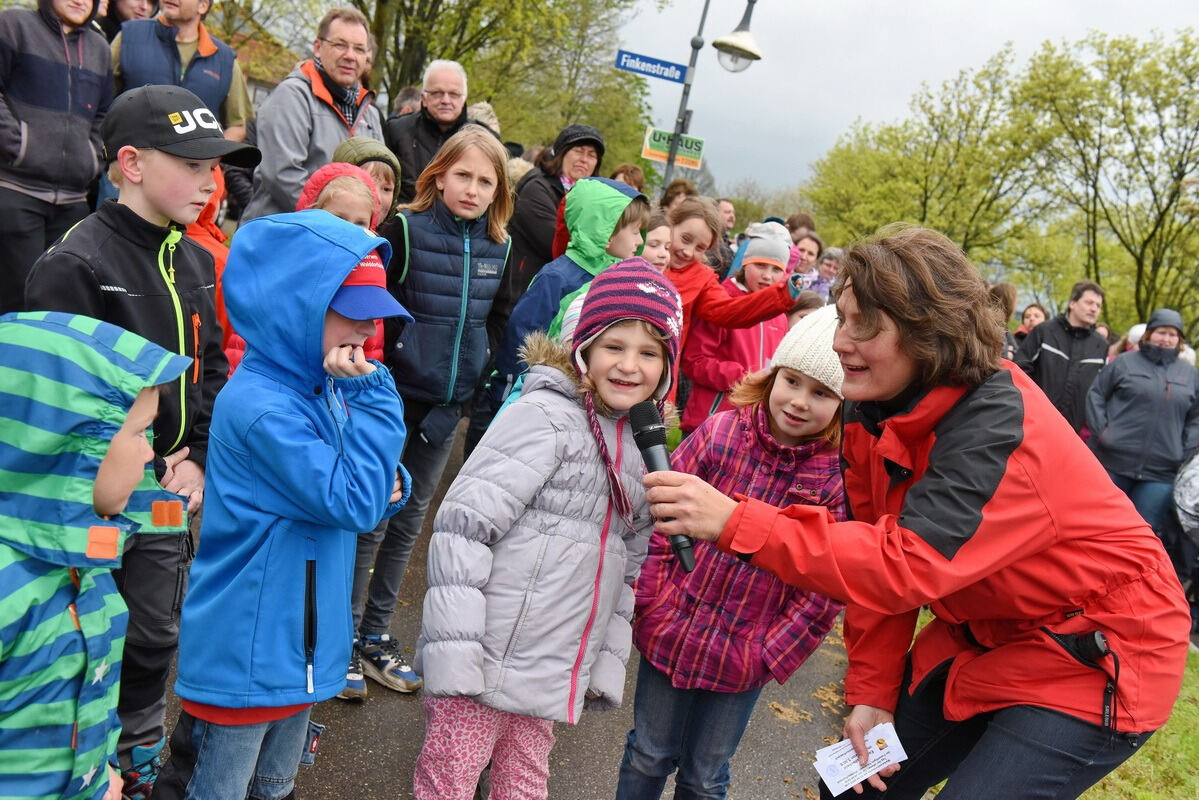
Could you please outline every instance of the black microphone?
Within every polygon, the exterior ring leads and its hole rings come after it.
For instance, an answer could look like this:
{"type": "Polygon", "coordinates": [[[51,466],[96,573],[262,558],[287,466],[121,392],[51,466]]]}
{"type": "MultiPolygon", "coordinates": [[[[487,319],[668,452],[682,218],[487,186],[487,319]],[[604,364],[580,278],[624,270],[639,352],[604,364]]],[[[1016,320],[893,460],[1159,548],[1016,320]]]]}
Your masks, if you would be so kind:
{"type": "MultiPolygon", "coordinates": [[[[631,406],[629,413],[630,423],[634,438],[648,472],[668,471],[672,469],[666,445],[666,429],[654,401],[647,400],[631,406]]],[[[695,565],[694,555],[690,538],[681,534],[671,534],[669,538],[673,552],[686,573],[693,572],[695,565]]]]}

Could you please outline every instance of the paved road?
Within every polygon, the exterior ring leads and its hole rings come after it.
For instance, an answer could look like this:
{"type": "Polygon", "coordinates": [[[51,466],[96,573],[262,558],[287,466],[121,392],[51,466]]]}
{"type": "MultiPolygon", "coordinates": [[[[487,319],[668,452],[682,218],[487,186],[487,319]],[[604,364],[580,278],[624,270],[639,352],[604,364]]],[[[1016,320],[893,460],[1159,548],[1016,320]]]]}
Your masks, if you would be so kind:
{"type": "MultiPolygon", "coordinates": [[[[835,737],[843,712],[839,691],[847,657],[839,636],[834,633],[786,685],[769,684],[763,692],[732,766],[731,800],[765,800],[818,797],[812,752],[835,737]]],[[[314,767],[302,768],[297,784],[298,800],[402,800],[412,797],[411,779],[425,724],[419,695],[400,695],[368,681],[370,696],[363,705],[331,700],[317,706],[312,718],[327,726],[314,767]]],[[[585,713],[578,725],[556,724],[557,743],[551,756],[550,798],[554,800],[599,800],[613,797],[625,736],[632,723],[632,702],[637,665],[635,651],[628,668],[624,708],[616,712],[585,713]]],[[[426,548],[432,514],[410,563],[391,633],[410,646],[416,640],[425,581],[426,548]]],[[[460,441],[446,474],[452,476],[462,461],[460,441]]],[[[450,481],[445,480],[434,502],[438,504],[450,481]]],[[[670,798],[673,789],[669,786],[663,796],[670,798]]]]}

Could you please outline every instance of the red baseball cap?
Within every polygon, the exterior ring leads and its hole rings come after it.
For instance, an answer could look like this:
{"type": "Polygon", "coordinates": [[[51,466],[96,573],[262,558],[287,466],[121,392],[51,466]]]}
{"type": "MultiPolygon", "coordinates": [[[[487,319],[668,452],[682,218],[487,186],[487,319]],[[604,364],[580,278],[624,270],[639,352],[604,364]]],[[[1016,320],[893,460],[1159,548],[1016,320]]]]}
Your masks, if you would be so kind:
{"type": "Polygon", "coordinates": [[[386,274],[383,262],[377,251],[373,249],[353,268],[331,300],[330,308],[345,317],[355,320],[364,320],[397,317],[401,317],[410,324],[414,319],[386,289],[386,274]]]}

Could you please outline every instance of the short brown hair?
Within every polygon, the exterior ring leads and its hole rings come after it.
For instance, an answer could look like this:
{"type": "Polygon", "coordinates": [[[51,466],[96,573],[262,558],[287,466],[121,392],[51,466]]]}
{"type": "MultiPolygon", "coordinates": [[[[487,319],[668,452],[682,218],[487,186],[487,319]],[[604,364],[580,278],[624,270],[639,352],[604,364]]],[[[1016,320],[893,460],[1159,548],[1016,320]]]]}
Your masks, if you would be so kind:
{"type": "Polygon", "coordinates": [[[864,340],[879,334],[885,314],[898,326],[901,350],[918,363],[920,383],[929,388],[941,385],[977,386],[998,369],[1004,329],[989,298],[986,283],[959,247],[938,231],[898,222],[880,229],[874,236],[850,246],[833,292],[838,300],[847,287],[852,289],[861,315],[864,340]]]}
{"type": "Polygon", "coordinates": [[[694,182],[685,178],[679,178],[671,181],[664,190],[658,205],[663,208],[667,207],[674,199],[680,195],[685,195],[688,197],[695,197],[699,195],[698,188],[694,182]]]}
{"type": "Polygon", "coordinates": [[[1017,301],[1017,290],[1013,284],[1006,282],[1001,282],[990,285],[989,292],[992,301],[997,309],[1002,313],[1005,322],[1013,316],[1017,301]]]}
{"type": "MultiPolygon", "coordinates": [[[[776,365],[768,371],[764,370],[748,374],[734,385],[727,398],[731,405],[738,407],[761,405],[768,406],[769,398],[781,367],[776,365]]],[[[842,412],[843,404],[841,404],[828,425],[819,435],[833,447],[840,447],[842,432],[842,412]]]]}
{"type": "Polygon", "coordinates": [[[793,306],[788,310],[788,314],[794,313],[801,310],[815,310],[820,308],[827,304],[824,298],[819,294],[812,290],[803,290],[798,296],[793,306]]]}
{"type": "Polygon", "coordinates": [[[648,200],[643,196],[636,196],[625,208],[610,235],[614,236],[623,229],[631,225],[636,225],[639,231],[645,229],[650,216],[650,208],[648,200]]]}
{"type": "Polygon", "coordinates": [[[614,180],[621,180],[616,176],[623,175],[628,179],[624,181],[641,192],[644,186],[644,173],[642,169],[634,164],[624,163],[617,166],[611,173],[609,177],[614,180]]]}
{"type": "Polygon", "coordinates": [[[1105,292],[1097,283],[1087,280],[1080,280],[1073,285],[1069,298],[1069,302],[1074,302],[1080,299],[1084,293],[1089,291],[1098,294],[1102,300],[1105,298],[1105,292]]]}
{"type": "Polygon", "coordinates": [[[689,219],[697,218],[702,220],[711,233],[711,240],[709,247],[719,239],[723,230],[722,219],[716,206],[711,200],[698,196],[688,196],[668,214],[670,225],[674,227],[689,219]]]}
{"type": "Polygon", "coordinates": [[[811,215],[805,212],[797,212],[786,219],[785,226],[789,232],[795,232],[802,228],[805,228],[811,231],[815,231],[816,227],[815,221],[811,215]]]}
{"type": "Polygon", "coordinates": [[[664,210],[660,208],[653,208],[649,216],[646,225],[646,230],[651,231],[662,226],[669,227],[670,223],[664,210]]]}
{"type": "Polygon", "coordinates": [[[819,256],[825,249],[822,239],[818,236],[814,230],[809,228],[804,230],[795,239],[796,244],[805,239],[811,239],[817,246],[817,250],[818,262],[819,260],[819,256]]]}
{"type": "Polygon", "coordinates": [[[325,14],[318,25],[317,38],[323,39],[328,35],[329,29],[334,21],[340,21],[350,24],[357,24],[362,26],[368,35],[368,42],[371,35],[370,25],[364,14],[356,8],[343,7],[332,9],[325,14]]]}

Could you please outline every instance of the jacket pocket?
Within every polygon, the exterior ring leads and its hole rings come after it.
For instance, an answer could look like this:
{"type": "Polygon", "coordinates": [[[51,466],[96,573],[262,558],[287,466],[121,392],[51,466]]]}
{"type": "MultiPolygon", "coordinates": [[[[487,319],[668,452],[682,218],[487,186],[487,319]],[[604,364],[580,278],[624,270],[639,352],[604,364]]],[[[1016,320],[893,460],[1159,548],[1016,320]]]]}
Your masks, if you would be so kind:
{"type": "Polygon", "coordinates": [[[26,122],[20,120],[19,125],[19,144],[16,156],[12,163],[12,167],[18,167],[22,165],[26,158],[28,145],[28,127],[26,122]]]}
{"type": "Polygon", "coordinates": [[[314,665],[317,640],[317,612],[316,601],[317,579],[317,566],[315,558],[315,542],[309,538],[308,543],[309,555],[305,563],[305,580],[303,628],[305,660],[306,690],[308,694],[314,694],[314,665]]]}

